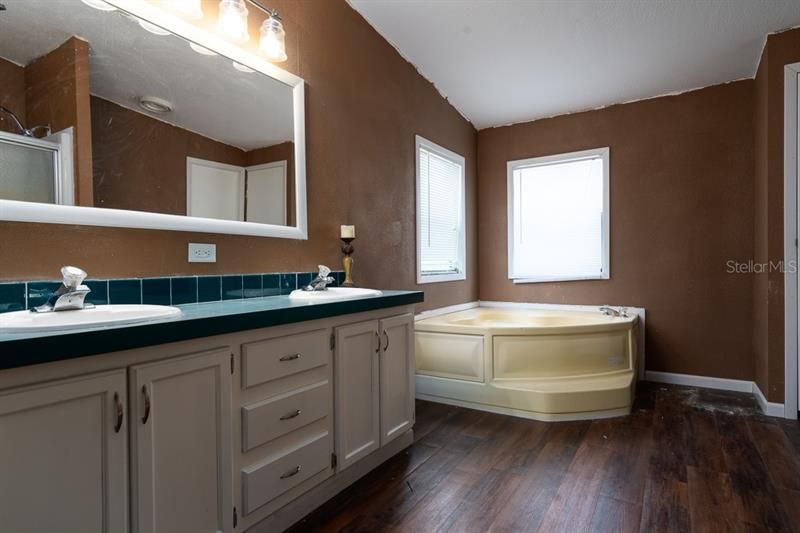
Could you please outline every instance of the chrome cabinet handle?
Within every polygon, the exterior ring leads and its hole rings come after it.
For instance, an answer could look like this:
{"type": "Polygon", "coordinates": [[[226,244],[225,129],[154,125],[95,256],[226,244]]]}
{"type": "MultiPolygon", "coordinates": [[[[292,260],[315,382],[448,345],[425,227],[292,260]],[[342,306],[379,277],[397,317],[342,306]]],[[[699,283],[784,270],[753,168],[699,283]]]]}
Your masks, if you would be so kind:
{"type": "Polygon", "coordinates": [[[375,352],[375,353],[379,353],[381,348],[381,341],[379,332],[376,329],[375,334],[376,339],[377,343],[377,346],[375,352]]]}
{"type": "Polygon", "coordinates": [[[298,409],[296,411],[290,414],[284,415],[280,417],[280,420],[283,421],[289,420],[294,418],[302,414],[302,410],[298,409]]]}
{"type": "Polygon", "coordinates": [[[300,353],[297,353],[293,354],[284,356],[279,359],[280,362],[285,362],[299,359],[302,355],[300,353]]]}
{"type": "Polygon", "coordinates": [[[114,392],[114,400],[116,412],[116,420],[114,426],[114,432],[119,433],[121,429],[124,418],[124,413],[122,404],[120,401],[118,393],[114,392]]]}
{"type": "Polygon", "coordinates": [[[385,352],[388,350],[389,346],[389,338],[388,333],[386,329],[383,330],[383,335],[385,339],[385,345],[383,349],[384,353],[385,352]]]}
{"type": "Polygon", "coordinates": [[[144,401],[144,412],[141,419],[142,424],[146,424],[149,418],[150,410],[151,409],[150,398],[146,385],[143,385],[141,389],[144,401]]]}
{"type": "Polygon", "coordinates": [[[286,472],[280,476],[280,479],[286,479],[294,476],[298,474],[301,470],[301,466],[297,465],[294,469],[291,470],[286,472]]]}

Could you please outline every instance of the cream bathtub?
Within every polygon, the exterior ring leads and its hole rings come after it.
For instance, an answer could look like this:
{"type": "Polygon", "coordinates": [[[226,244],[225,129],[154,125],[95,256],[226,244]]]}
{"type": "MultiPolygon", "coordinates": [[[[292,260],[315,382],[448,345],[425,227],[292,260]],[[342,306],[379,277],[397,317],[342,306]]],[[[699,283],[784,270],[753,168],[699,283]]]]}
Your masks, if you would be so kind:
{"type": "Polygon", "coordinates": [[[634,394],[637,354],[637,317],[609,317],[596,312],[535,310],[478,307],[473,309],[416,321],[416,339],[417,397],[543,420],[595,418],[629,414],[634,394]]]}

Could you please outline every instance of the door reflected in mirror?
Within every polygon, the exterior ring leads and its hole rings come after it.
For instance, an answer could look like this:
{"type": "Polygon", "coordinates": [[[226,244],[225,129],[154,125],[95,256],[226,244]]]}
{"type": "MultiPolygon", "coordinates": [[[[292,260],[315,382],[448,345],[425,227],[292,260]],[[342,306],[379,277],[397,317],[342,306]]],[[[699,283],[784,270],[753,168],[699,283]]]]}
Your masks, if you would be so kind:
{"type": "Polygon", "coordinates": [[[78,0],[4,0],[7,10],[0,13],[0,199],[86,206],[295,226],[295,162],[293,88],[286,84],[122,12],[94,9],[78,0]]]}

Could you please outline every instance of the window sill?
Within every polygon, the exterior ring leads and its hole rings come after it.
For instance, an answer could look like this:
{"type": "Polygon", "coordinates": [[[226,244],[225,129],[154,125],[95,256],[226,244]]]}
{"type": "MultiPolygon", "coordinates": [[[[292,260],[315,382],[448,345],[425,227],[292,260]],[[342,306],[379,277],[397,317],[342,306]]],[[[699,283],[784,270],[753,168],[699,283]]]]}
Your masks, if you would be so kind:
{"type": "Polygon", "coordinates": [[[515,284],[540,283],[566,282],[571,281],[600,281],[609,279],[609,275],[600,275],[602,276],[580,277],[564,277],[542,278],[508,278],[515,284]]]}
{"type": "Polygon", "coordinates": [[[463,271],[459,273],[445,274],[441,274],[421,275],[419,272],[417,275],[417,284],[424,284],[444,282],[457,281],[462,281],[466,279],[466,275],[463,271]]]}

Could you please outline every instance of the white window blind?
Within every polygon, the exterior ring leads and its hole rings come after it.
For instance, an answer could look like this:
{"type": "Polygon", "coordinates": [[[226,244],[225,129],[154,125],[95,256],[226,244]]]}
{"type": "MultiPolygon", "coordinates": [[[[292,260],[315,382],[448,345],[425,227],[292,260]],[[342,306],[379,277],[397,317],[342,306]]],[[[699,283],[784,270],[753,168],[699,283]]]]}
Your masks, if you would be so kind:
{"type": "Polygon", "coordinates": [[[417,144],[417,161],[418,177],[417,182],[418,216],[418,278],[419,282],[464,279],[464,162],[463,158],[418,137],[417,144]]]}
{"type": "Polygon", "coordinates": [[[573,154],[533,159],[509,163],[509,186],[511,213],[509,220],[510,231],[509,278],[519,281],[546,281],[608,278],[607,148],[573,154]]]}

